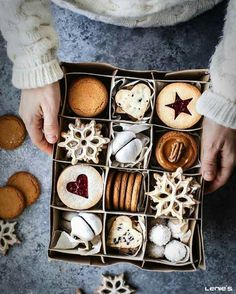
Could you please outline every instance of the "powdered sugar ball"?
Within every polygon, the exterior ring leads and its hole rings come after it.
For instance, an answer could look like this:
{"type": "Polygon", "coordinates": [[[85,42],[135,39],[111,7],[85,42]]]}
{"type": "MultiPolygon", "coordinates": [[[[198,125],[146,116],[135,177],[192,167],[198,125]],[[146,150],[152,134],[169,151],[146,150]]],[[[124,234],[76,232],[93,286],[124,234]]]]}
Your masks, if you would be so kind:
{"type": "Polygon", "coordinates": [[[149,240],[155,244],[159,246],[161,246],[165,245],[169,242],[171,237],[171,233],[170,229],[166,226],[162,225],[156,225],[152,227],[149,233],[149,240]]]}
{"type": "Polygon", "coordinates": [[[165,247],[165,249],[164,254],[167,259],[172,262],[176,262],[175,263],[179,262],[185,258],[188,252],[187,251],[187,246],[181,242],[180,242],[176,240],[172,240],[172,241],[168,243],[165,247]]]}
{"type": "Polygon", "coordinates": [[[164,256],[164,246],[160,246],[152,243],[150,241],[147,245],[147,256],[154,258],[160,258],[164,256]]]}

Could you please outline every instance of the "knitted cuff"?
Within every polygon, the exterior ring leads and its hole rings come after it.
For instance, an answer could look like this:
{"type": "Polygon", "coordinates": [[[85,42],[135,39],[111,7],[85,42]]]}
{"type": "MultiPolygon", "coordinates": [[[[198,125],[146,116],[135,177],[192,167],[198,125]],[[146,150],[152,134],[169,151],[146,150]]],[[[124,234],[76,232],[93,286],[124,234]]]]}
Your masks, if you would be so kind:
{"type": "Polygon", "coordinates": [[[29,89],[41,87],[50,84],[59,80],[63,77],[63,72],[61,68],[57,59],[54,59],[49,62],[33,68],[28,68],[20,69],[13,65],[13,69],[12,82],[15,87],[21,89],[29,89]]]}
{"type": "Polygon", "coordinates": [[[210,90],[208,90],[204,92],[200,98],[197,103],[197,112],[213,120],[219,124],[230,128],[236,129],[236,103],[226,99],[225,97],[215,93],[210,90]]]}

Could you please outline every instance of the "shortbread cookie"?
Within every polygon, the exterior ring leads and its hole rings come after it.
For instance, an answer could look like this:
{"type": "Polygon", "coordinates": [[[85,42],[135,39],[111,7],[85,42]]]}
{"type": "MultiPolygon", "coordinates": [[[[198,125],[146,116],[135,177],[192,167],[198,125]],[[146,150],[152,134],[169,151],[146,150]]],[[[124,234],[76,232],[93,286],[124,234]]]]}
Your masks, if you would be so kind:
{"type": "Polygon", "coordinates": [[[106,189],[105,197],[105,201],[106,209],[110,210],[112,207],[112,203],[111,199],[113,196],[113,191],[114,187],[113,184],[115,176],[116,173],[114,171],[110,171],[107,178],[106,189]]]}
{"type": "Polygon", "coordinates": [[[82,117],[94,117],[102,113],[106,107],[108,103],[108,92],[104,84],[99,80],[93,77],[87,77],[76,80],[73,84],[69,90],[69,94],[68,101],[71,108],[76,114],[82,117]]]}
{"type": "Polygon", "coordinates": [[[132,194],[131,201],[130,211],[132,212],[136,212],[140,196],[140,192],[142,183],[142,174],[138,173],[137,173],[135,177],[135,181],[134,182],[132,194]]]}
{"type": "Polygon", "coordinates": [[[32,204],[39,198],[40,192],[40,186],[39,182],[36,177],[29,173],[29,172],[22,171],[14,174],[8,179],[7,185],[12,186],[18,189],[23,195],[25,199],[26,205],[28,206],[32,204]]]}
{"type": "Polygon", "coordinates": [[[25,202],[23,194],[20,191],[13,187],[9,186],[4,186],[6,187],[0,187],[0,218],[5,219],[12,219],[18,217],[23,211],[25,207],[25,202]]]}
{"type": "Polygon", "coordinates": [[[25,126],[23,122],[20,118],[13,115],[4,115],[0,117],[0,148],[8,150],[11,150],[16,148],[23,144],[24,141],[26,136],[26,131],[25,126]]]}
{"type": "Polygon", "coordinates": [[[155,152],[156,160],[165,170],[170,171],[175,171],[178,167],[182,167],[184,171],[185,170],[193,166],[197,159],[198,149],[196,139],[192,136],[184,132],[171,131],[164,134],[158,141],[155,152]]]}
{"type": "Polygon", "coordinates": [[[190,84],[186,83],[171,83],[162,89],[157,98],[156,103],[156,111],[158,116],[163,122],[165,124],[170,127],[180,129],[184,129],[189,128],[196,124],[200,119],[201,115],[197,113],[196,108],[196,104],[201,94],[198,88],[190,84]]]}
{"type": "Polygon", "coordinates": [[[142,83],[138,83],[130,90],[126,89],[122,89],[117,92],[115,96],[115,100],[118,107],[119,107],[127,114],[131,116],[135,119],[140,120],[142,119],[150,104],[151,95],[151,91],[149,87],[146,84],[142,83]]]}
{"type": "Polygon", "coordinates": [[[83,210],[84,209],[88,209],[92,207],[98,203],[102,196],[103,188],[103,181],[102,177],[98,171],[94,168],[90,166],[82,165],[68,166],[60,175],[57,184],[57,189],[58,195],[62,202],[67,206],[73,209],[83,210]]]}
{"type": "Polygon", "coordinates": [[[109,231],[107,241],[107,245],[108,247],[120,250],[125,249],[137,249],[137,250],[141,247],[143,240],[142,233],[135,228],[134,229],[133,223],[130,217],[126,216],[118,216],[113,222],[109,231]]]}
{"type": "Polygon", "coordinates": [[[121,183],[120,193],[119,204],[119,208],[120,210],[124,210],[125,208],[125,199],[127,186],[129,175],[129,173],[125,172],[124,172],[122,176],[121,183]]]}
{"type": "Polygon", "coordinates": [[[119,210],[119,206],[120,192],[121,185],[122,173],[120,172],[118,172],[115,179],[114,184],[113,201],[113,206],[114,210],[119,210]]]}
{"type": "Polygon", "coordinates": [[[132,194],[133,188],[135,177],[135,173],[130,173],[129,176],[127,187],[126,193],[125,204],[125,209],[126,211],[130,211],[131,209],[132,194]]]}

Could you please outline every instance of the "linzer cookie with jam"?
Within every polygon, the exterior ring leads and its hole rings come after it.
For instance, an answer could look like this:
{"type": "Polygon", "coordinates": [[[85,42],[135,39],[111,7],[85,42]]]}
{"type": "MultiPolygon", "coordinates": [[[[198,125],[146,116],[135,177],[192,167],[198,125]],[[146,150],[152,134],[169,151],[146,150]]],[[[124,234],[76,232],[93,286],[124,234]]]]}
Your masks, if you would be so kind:
{"type": "Polygon", "coordinates": [[[155,151],[155,156],[157,161],[165,170],[170,171],[175,171],[179,167],[185,170],[193,166],[196,161],[197,157],[197,153],[198,149],[196,139],[192,136],[184,132],[170,131],[161,136],[157,143],[155,151]]]}
{"type": "Polygon", "coordinates": [[[70,208],[75,209],[81,210],[88,209],[94,206],[98,203],[102,196],[103,186],[103,181],[102,177],[98,171],[94,168],[90,166],[82,165],[68,166],[60,175],[57,184],[57,189],[58,195],[61,200],[64,204],[70,208]]]}
{"type": "Polygon", "coordinates": [[[196,105],[197,101],[201,95],[201,93],[198,88],[190,84],[186,83],[171,83],[162,89],[157,98],[156,103],[156,112],[161,121],[168,126],[174,128],[181,129],[185,129],[189,128],[193,126],[201,119],[201,115],[197,113],[196,109],[196,105]]]}

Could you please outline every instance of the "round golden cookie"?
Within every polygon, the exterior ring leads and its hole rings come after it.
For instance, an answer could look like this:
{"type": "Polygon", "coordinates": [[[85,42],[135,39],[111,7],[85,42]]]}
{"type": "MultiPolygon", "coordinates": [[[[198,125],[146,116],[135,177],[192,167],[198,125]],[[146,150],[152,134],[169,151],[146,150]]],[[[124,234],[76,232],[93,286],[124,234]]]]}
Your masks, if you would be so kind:
{"type": "Polygon", "coordinates": [[[24,197],[20,191],[13,187],[7,186],[3,187],[0,187],[0,218],[5,219],[12,219],[18,217],[23,211],[25,207],[25,202],[24,197]]]}
{"type": "Polygon", "coordinates": [[[125,172],[124,172],[122,176],[121,182],[120,195],[119,204],[119,208],[120,210],[124,210],[125,208],[125,202],[126,190],[128,181],[129,173],[125,172]]]}
{"type": "Polygon", "coordinates": [[[11,150],[16,148],[20,146],[24,142],[26,135],[26,131],[25,126],[22,120],[19,118],[13,115],[4,115],[0,117],[0,148],[8,150],[11,150]]]}
{"type": "Polygon", "coordinates": [[[114,183],[113,200],[113,209],[115,210],[119,210],[119,206],[120,192],[121,185],[122,173],[120,172],[118,172],[115,179],[114,183]]]}
{"type": "Polygon", "coordinates": [[[138,201],[139,203],[139,198],[142,182],[142,174],[138,173],[137,172],[135,179],[133,187],[131,202],[131,212],[135,212],[137,211],[138,201]]]}
{"type": "Polygon", "coordinates": [[[106,209],[110,210],[112,208],[111,197],[113,194],[113,181],[115,176],[115,172],[114,171],[110,171],[112,172],[109,172],[107,179],[106,187],[105,198],[105,203],[106,209]]]}
{"type": "Polygon", "coordinates": [[[135,177],[136,174],[134,173],[130,173],[129,176],[127,186],[126,192],[125,205],[125,209],[126,211],[130,211],[131,209],[132,194],[133,188],[135,177]]]}
{"type": "Polygon", "coordinates": [[[40,194],[40,186],[39,182],[36,177],[29,173],[29,172],[22,171],[14,174],[8,179],[7,185],[15,188],[19,190],[23,195],[25,199],[26,205],[28,206],[34,203],[38,198],[40,194]]]}
{"type": "Polygon", "coordinates": [[[98,115],[103,112],[106,107],[108,103],[108,92],[104,84],[99,80],[95,78],[91,77],[87,77],[76,80],[78,81],[74,82],[69,91],[68,101],[71,108],[76,114],[82,117],[94,117],[98,115]]]}
{"type": "Polygon", "coordinates": [[[161,137],[157,143],[155,151],[156,160],[165,170],[170,171],[175,171],[179,166],[185,170],[193,166],[197,159],[198,151],[197,143],[194,137],[186,133],[182,132],[175,131],[171,131],[166,133],[161,137]]]}
{"type": "Polygon", "coordinates": [[[157,98],[156,103],[156,112],[161,121],[168,126],[174,128],[180,129],[184,129],[189,128],[196,124],[200,119],[201,115],[197,113],[196,108],[196,104],[201,94],[198,88],[190,84],[186,83],[171,83],[162,89],[157,98]]]}

